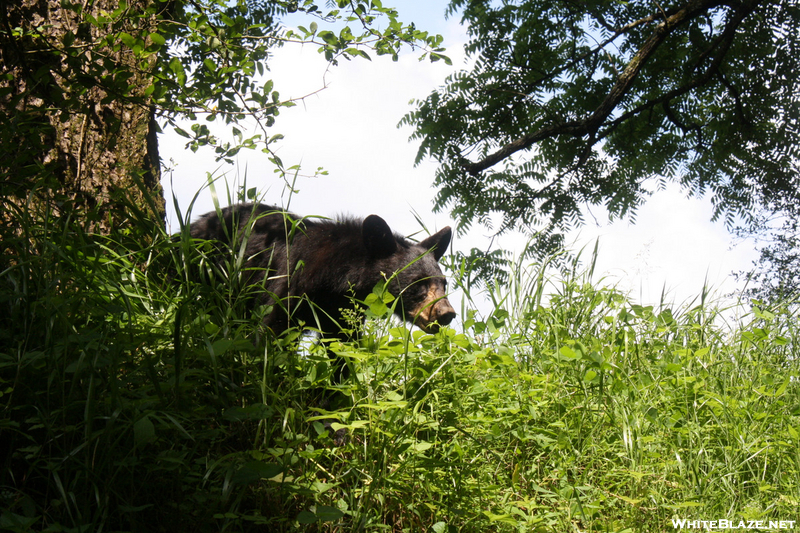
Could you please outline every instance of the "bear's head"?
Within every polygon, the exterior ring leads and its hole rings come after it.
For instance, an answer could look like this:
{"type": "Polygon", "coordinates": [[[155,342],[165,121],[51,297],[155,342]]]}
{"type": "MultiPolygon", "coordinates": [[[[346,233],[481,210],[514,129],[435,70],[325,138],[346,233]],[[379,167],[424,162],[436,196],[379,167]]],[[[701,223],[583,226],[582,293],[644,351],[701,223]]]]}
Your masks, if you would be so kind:
{"type": "Polygon", "coordinates": [[[362,235],[365,247],[372,258],[387,276],[394,274],[393,292],[400,300],[395,308],[396,314],[428,333],[436,332],[440,326],[448,325],[457,315],[447,298],[446,289],[446,280],[438,264],[448,247],[452,236],[451,227],[446,227],[418,243],[413,243],[399,236],[394,235],[387,223],[378,215],[371,215],[362,222],[362,235]]]}

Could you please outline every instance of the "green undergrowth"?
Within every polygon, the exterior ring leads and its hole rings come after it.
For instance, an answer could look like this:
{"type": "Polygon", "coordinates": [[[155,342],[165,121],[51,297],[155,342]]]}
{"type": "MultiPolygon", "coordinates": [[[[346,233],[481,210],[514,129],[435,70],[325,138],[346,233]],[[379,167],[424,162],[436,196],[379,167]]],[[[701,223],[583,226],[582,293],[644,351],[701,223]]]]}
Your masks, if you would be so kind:
{"type": "Polygon", "coordinates": [[[711,304],[675,309],[638,306],[616,290],[590,281],[590,270],[550,278],[542,265],[511,267],[510,282],[491,292],[496,306],[487,317],[466,308],[457,325],[432,336],[381,317],[392,300],[380,293],[370,298],[370,320],[359,344],[319,340],[293,332],[275,341],[259,327],[265,309],[248,306],[248,288],[239,281],[240,256],[216,271],[204,258],[204,247],[151,230],[88,236],[68,222],[32,214],[24,206],[13,213],[18,225],[4,234],[0,286],[0,529],[12,531],[387,531],[481,532],[504,531],[671,531],[673,519],[795,520],[800,502],[800,395],[798,389],[798,325],[791,306],[757,307],[736,326],[723,326],[711,304]],[[334,386],[328,349],[348,361],[350,377],[334,386]],[[347,428],[347,442],[337,447],[328,434],[333,429],[347,428]],[[205,284],[191,281],[197,265],[213,273],[205,284]],[[339,394],[330,411],[320,409],[319,395],[339,394]]]}

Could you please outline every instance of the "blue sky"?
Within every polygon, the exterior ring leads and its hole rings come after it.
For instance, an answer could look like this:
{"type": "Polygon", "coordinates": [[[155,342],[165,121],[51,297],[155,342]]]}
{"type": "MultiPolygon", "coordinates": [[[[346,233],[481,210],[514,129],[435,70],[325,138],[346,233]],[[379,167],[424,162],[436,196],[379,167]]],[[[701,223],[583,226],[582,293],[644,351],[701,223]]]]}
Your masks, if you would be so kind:
{"type": "MultiPolygon", "coordinates": [[[[372,61],[344,61],[330,70],[314,46],[287,46],[277,52],[269,66],[276,88],[284,98],[308,96],[298,106],[282,111],[272,132],[286,135],[277,152],[287,166],[298,164],[303,168],[295,186],[300,192],[290,197],[264,154],[240,152],[236,167],[220,167],[211,154],[193,153],[182,148],[185,140],[170,132],[161,136],[161,158],[176,165],[163,181],[169,198],[172,189],[185,211],[194,193],[206,182],[206,172],[222,175],[231,183],[246,180],[248,187],[256,187],[269,204],[288,205],[294,213],[330,216],[345,213],[361,216],[378,213],[397,231],[406,235],[419,231],[415,212],[431,232],[452,223],[447,213],[432,213],[434,163],[428,160],[414,167],[417,145],[409,142],[410,129],[396,127],[403,115],[412,109],[408,101],[426,96],[450,74],[466,64],[461,47],[467,37],[456,16],[444,20],[445,1],[416,0],[396,3],[402,21],[414,21],[419,28],[443,35],[454,66],[418,61],[418,53],[407,51],[398,62],[374,56],[372,61]],[[319,166],[327,170],[328,176],[310,177],[319,166]]],[[[571,235],[572,248],[592,247],[596,238],[601,239],[597,274],[630,293],[635,301],[646,304],[658,303],[664,290],[668,301],[680,304],[697,297],[706,282],[720,295],[737,288],[729,272],[748,269],[756,255],[750,242],[731,248],[732,238],[721,224],[709,222],[712,207],[706,199],[685,199],[676,187],[656,193],[638,213],[636,225],[621,220],[609,225],[603,209],[593,208],[588,221],[598,220],[571,235]]],[[[454,247],[463,250],[488,247],[490,231],[479,228],[455,239],[454,247]]],[[[509,236],[495,244],[513,252],[522,250],[523,236],[509,236]]],[[[195,217],[214,207],[208,190],[201,193],[194,211],[195,217]]],[[[169,223],[178,228],[170,206],[169,223]]]]}

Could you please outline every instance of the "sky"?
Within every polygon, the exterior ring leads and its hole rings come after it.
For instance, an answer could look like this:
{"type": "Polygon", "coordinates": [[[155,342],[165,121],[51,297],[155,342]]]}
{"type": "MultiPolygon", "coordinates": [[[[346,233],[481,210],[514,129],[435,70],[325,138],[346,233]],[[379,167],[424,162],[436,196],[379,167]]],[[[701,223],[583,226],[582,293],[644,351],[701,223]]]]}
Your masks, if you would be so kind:
{"type": "MultiPolygon", "coordinates": [[[[297,164],[302,167],[294,187],[298,192],[290,195],[264,153],[240,151],[235,167],[228,167],[214,161],[213,154],[193,153],[185,148],[185,139],[167,130],[160,138],[161,157],[172,170],[163,174],[168,201],[168,224],[174,232],[179,228],[170,195],[175,195],[184,215],[195,194],[204,186],[209,172],[223,178],[216,186],[225,205],[225,182],[256,187],[266,203],[281,205],[298,214],[332,216],[347,214],[363,217],[373,213],[381,215],[395,231],[407,235],[420,231],[417,215],[431,233],[453,223],[447,212],[433,213],[435,162],[428,160],[414,166],[418,144],[409,141],[412,129],[398,126],[400,119],[413,108],[409,101],[424,98],[452,72],[466,67],[462,46],[466,41],[466,32],[456,19],[444,20],[445,2],[438,0],[409,0],[397,3],[401,21],[414,21],[418,28],[442,34],[454,66],[418,60],[419,53],[407,50],[397,62],[373,55],[373,60],[342,61],[330,69],[314,45],[288,46],[278,50],[269,63],[270,74],[282,98],[307,96],[296,107],[282,110],[271,133],[285,135],[276,151],[287,167],[297,164]],[[328,175],[313,177],[319,167],[326,169],[328,175]]],[[[710,223],[711,205],[707,199],[686,199],[676,186],[656,193],[637,213],[636,223],[624,220],[610,224],[602,209],[592,208],[588,224],[568,237],[573,252],[587,246],[589,252],[599,238],[599,252],[595,278],[629,292],[634,303],[657,305],[665,292],[667,302],[681,307],[697,299],[706,284],[719,299],[739,288],[730,272],[748,270],[758,255],[749,241],[733,246],[733,239],[721,223],[710,223]]],[[[473,247],[487,248],[491,231],[479,228],[454,239],[454,249],[466,251],[473,247]]],[[[199,193],[192,212],[194,218],[213,209],[212,195],[207,187],[199,193]]],[[[499,247],[520,254],[525,236],[512,235],[499,240],[499,247]]]]}

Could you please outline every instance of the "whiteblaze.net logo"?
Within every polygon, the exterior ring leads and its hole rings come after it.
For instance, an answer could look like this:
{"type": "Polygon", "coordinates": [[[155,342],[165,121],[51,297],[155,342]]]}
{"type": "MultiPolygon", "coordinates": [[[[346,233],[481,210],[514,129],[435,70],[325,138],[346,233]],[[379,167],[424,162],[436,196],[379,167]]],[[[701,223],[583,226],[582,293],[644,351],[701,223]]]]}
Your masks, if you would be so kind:
{"type": "Polygon", "coordinates": [[[797,520],[771,520],[767,521],[745,520],[730,520],[726,519],[712,520],[702,520],[672,519],[673,529],[721,530],[775,530],[794,529],[797,520]]]}

